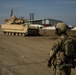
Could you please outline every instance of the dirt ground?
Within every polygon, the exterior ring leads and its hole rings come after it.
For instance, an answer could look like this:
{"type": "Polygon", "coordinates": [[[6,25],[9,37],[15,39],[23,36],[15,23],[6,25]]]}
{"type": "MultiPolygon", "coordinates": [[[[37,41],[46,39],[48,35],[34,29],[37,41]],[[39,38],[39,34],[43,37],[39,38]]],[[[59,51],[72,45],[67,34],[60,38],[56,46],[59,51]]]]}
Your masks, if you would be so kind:
{"type": "MultiPolygon", "coordinates": [[[[23,37],[17,36],[7,36],[3,34],[0,31],[0,75],[53,75],[53,68],[48,68],[47,65],[47,60],[48,56],[52,43],[55,39],[52,39],[48,37],[38,37],[34,36],[36,37],[32,36],[23,37]]],[[[76,69],[72,70],[72,75],[74,75],[76,75],[76,74],[75,74],[76,70],[76,69]]]]}

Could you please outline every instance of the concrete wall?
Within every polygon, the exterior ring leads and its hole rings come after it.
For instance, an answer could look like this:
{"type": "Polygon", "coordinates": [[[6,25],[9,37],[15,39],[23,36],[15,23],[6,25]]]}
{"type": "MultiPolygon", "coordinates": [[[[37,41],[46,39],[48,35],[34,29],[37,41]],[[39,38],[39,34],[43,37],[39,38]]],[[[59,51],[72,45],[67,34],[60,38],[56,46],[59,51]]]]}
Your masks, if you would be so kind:
{"type": "MultiPolygon", "coordinates": [[[[40,30],[39,33],[40,35],[45,36],[49,36],[55,38],[59,37],[55,34],[55,30],[40,30]]],[[[76,37],[76,30],[72,31],[73,30],[69,30],[68,32],[67,30],[68,35],[75,37],[76,37]]]]}

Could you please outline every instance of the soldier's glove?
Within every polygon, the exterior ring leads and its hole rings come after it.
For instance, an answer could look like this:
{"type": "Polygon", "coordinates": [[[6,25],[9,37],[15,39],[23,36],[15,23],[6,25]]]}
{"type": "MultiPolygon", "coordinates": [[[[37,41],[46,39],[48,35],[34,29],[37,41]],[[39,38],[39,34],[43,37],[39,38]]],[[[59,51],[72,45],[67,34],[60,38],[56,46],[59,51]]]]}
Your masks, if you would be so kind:
{"type": "Polygon", "coordinates": [[[50,68],[51,68],[51,64],[49,62],[47,66],[50,68]]]}
{"type": "Polygon", "coordinates": [[[52,65],[50,61],[49,60],[47,65],[50,69],[52,65]]]}

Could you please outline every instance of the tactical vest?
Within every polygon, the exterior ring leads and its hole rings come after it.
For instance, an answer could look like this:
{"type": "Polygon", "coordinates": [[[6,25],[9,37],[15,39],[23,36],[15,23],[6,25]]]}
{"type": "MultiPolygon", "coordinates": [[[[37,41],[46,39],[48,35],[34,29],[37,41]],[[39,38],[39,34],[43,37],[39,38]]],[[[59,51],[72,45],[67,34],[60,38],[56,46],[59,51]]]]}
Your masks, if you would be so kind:
{"type": "Polygon", "coordinates": [[[74,42],[72,37],[67,36],[65,39],[60,38],[61,42],[61,46],[60,44],[57,54],[56,52],[56,58],[54,60],[54,64],[56,65],[60,65],[64,63],[73,63],[74,59],[74,52],[75,54],[74,50],[75,52],[74,47],[74,42]]]}

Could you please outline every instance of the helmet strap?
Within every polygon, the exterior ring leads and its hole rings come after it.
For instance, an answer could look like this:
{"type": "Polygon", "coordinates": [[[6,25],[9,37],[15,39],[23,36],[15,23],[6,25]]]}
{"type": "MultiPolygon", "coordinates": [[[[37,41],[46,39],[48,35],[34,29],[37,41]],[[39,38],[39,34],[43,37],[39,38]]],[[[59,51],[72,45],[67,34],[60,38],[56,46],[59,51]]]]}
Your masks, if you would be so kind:
{"type": "Polygon", "coordinates": [[[63,35],[62,34],[66,35],[66,31],[64,29],[63,31],[58,28],[56,28],[55,34],[57,34],[59,36],[63,35]]]}

